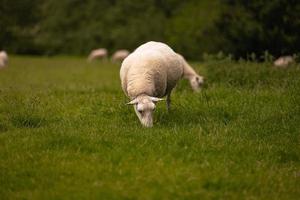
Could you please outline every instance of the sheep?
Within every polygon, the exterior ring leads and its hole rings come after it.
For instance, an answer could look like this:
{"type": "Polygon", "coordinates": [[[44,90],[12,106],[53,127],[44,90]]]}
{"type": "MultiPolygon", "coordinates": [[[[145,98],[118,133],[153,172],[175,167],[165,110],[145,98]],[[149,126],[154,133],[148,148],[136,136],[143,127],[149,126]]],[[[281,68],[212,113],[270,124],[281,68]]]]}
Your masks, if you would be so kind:
{"type": "Polygon", "coordinates": [[[0,69],[5,68],[3,67],[7,67],[6,66],[3,60],[1,58],[0,60],[0,69]]]}
{"type": "Polygon", "coordinates": [[[290,64],[294,63],[294,58],[291,56],[282,56],[280,57],[273,62],[275,63],[273,63],[275,67],[284,68],[288,67],[290,64]]]}
{"type": "Polygon", "coordinates": [[[162,97],[167,96],[167,109],[170,110],[171,96],[172,89],[176,86],[178,81],[183,75],[183,65],[182,61],[172,49],[167,45],[163,43],[150,41],[144,44],[139,47],[125,59],[122,63],[120,71],[121,84],[124,92],[131,100],[127,105],[133,105],[135,112],[143,126],[148,127],[153,127],[153,119],[152,115],[157,103],[162,100],[162,97]]]}
{"type": "Polygon", "coordinates": [[[182,58],[183,66],[183,70],[184,68],[183,74],[183,78],[188,79],[193,90],[193,91],[197,92],[201,90],[201,86],[203,85],[204,81],[204,77],[201,76],[197,74],[193,68],[189,65],[183,56],[177,53],[178,57],[179,56],[181,60],[182,58]]]}
{"type": "Polygon", "coordinates": [[[88,61],[91,62],[92,60],[99,59],[103,59],[107,58],[107,54],[108,54],[106,49],[105,48],[102,48],[98,49],[92,50],[88,57],[88,61]]]}
{"type": "Polygon", "coordinates": [[[112,61],[116,62],[119,61],[123,61],[130,53],[129,51],[125,49],[120,49],[122,50],[118,50],[113,54],[112,59],[112,61]]]}
{"type": "Polygon", "coordinates": [[[8,56],[6,52],[7,51],[0,51],[0,69],[6,67],[8,63],[8,56]]]}

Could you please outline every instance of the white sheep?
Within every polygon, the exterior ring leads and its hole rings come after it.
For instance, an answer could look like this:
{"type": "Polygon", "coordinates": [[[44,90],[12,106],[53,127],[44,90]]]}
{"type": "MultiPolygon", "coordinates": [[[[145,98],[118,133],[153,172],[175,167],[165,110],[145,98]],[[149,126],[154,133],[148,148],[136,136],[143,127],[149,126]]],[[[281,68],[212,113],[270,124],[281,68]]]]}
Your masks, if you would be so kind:
{"type": "Polygon", "coordinates": [[[129,51],[125,49],[120,49],[122,50],[118,50],[113,54],[112,59],[112,61],[116,62],[119,61],[123,61],[130,53],[129,51]]]}
{"type": "Polygon", "coordinates": [[[197,92],[201,90],[201,86],[203,85],[204,81],[204,77],[203,77],[196,73],[194,69],[189,65],[183,56],[177,53],[178,57],[179,56],[181,60],[182,58],[183,65],[183,69],[184,69],[183,73],[183,77],[186,79],[188,79],[192,88],[195,92],[197,92]]]}
{"type": "Polygon", "coordinates": [[[5,68],[3,67],[7,67],[6,66],[3,60],[0,59],[0,69],[5,68]]]}
{"type": "Polygon", "coordinates": [[[275,67],[284,68],[288,67],[290,64],[294,63],[294,58],[291,56],[282,56],[280,57],[274,61],[274,65],[275,67]]]}
{"type": "Polygon", "coordinates": [[[98,49],[92,50],[88,57],[88,60],[89,62],[96,59],[103,59],[107,58],[107,56],[108,54],[106,49],[105,48],[102,48],[98,49]]]}
{"type": "Polygon", "coordinates": [[[134,109],[140,121],[144,126],[149,127],[153,126],[153,119],[152,114],[155,108],[155,104],[159,101],[163,100],[161,97],[167,96],[167,107],[169,111],[171,101],[170,97],[172,89],[175,87],[178,81],[183,75],[183,65],[182,61],[172,49],[164,43],[156,42],[147,42],[139,47],[123,61],[120,71],[121,82],[123,91],[131,100],[128,104],[134,106],[134,109]]]}
{"type": "Polygon", "coordinates": [[[4,51],[0,51],[0,69],[6,67],[8,63],[8,56],[6,52],[4,51]]]}

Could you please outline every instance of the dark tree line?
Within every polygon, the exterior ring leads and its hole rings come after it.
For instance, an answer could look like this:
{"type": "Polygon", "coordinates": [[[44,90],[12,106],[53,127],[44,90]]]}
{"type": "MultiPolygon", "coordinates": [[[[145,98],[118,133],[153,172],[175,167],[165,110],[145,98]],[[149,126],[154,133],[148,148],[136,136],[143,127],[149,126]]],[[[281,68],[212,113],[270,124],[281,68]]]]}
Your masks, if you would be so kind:
{"type": "Polygon", "coordinates": [[[189,58],[200,59],[203,53],[216,53],[220,51],[233,54],[237,57],[244,57],[253,52],[260,55],[267,51],[274,55],[289,54],[299,52],[300,42],[300,1],[294,0],[254,0],[250,1],[244,0],[144,0],[55,0],[0,0],[0,48],[13,53],[32,54],[44,54],[48,55],[59,54],[87,54],[92,48],[105,47],[112,51],[119,48],[126,48],[132,50],[142,43],[151,40],[162,41],[168,43],[176,50],[189,58]]]}
{"type": "Polygon", "coordinates": [[[274,0],[270,1],[266,0],[253,0],[249,1],[245,0],[224,0],[226,7],[221,13],[220,20],[216,22],[216,27],[218,31],[223,33],[228,45],[226,51],[232,53],[237,56],[244,56],[251,52],[254,52],[258,55],[262,55],[264,51],[268,51],[272,54],[276,56],[287,54],[291,54],[299,52],[300,48],[300,1],[296,0],[274,0]]]}

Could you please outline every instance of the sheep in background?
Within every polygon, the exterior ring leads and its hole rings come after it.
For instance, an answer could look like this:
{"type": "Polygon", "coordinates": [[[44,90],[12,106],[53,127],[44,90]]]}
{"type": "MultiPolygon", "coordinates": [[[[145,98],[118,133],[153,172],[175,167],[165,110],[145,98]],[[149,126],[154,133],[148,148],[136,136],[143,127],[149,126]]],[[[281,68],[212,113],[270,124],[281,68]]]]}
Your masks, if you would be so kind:
{"type": "Polygon", "coordinates": [[[123,61],[130,53],[129,51],[125,49],[120,49],[122,50],[118,50],[113,54],[112,59],[112,61],[116,62],[119,61],[123,61]]]}
{"type": "Polygon", "coordinates": [[[8,63],[8,56],[6,52],[7,51],[0,51],[0,69],[6,67],[8,63]]]}
{"type": "Polygon", "coordinates": [[[163,43],[157,42],[147,42],[139,47],[123,61],[120,71],[121,82],[123,91],[131,100],[128,104],[134,106],[134,110],[143,126],[149,127],[153,127],[153,117],[152,115],[158,101],[164,100],[160,98],[167,95],[167,107],[169,111],[171,99],[170,98],[172,90],[176,85],[178,81],[183,75],[183,62],[169,46],[163,43]]]}
{"type": "Polygon", "coordinates": [[[98,49],[92,50],[88,57],[88,61],[91,62],[92,60],[99,59],[103,59],[107,58],[107,56],[108,54],[106,49],[105,48],[102,48],[98,49]]]}
{"type": "Polygon", "coordinates": [[[273,62],[275,63],[273,63],[275,67],[284,68],[288,67],[291,64],[295,62],[294,58],[291,56],[282,56],[280,57],[273,62]]]}
{"type": "Polygon", "coordinates": [[[191,86],[194,91],[197,92],[201,90],[201,86],[202,86],[204,82],[204,78],[196,73],[194,69],[189,65],[183,56],[177,53],[178,57],[179,56],[181,60],[182,58],[183,66],[183,76],[184,78],[189,80],[191,86]]]}
{"type": "Polygon", "coordinates": [[[0,69],[7,67],[6,66],[3,60],[0,59],[0,69]]]}

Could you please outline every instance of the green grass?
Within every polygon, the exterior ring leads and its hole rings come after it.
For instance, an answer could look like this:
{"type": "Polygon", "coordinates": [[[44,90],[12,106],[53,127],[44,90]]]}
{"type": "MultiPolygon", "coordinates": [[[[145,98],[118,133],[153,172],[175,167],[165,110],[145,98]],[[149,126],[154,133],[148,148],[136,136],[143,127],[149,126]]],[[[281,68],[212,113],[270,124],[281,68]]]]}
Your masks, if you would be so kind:
{"type": "Polygon", "coordinates": [[[287,70],[274,69],[267,63],[262,64],[243,62],[239,63],[224,61],[192,64],[207,77],[207,83],[204,90],[197,94],[192,92],[186,81],[181,81],[173,95],[172,110],[167,114],[164,103],[160,103],[155,113],[154,127],[150,129],[142,128],[131,107],[124,104],[128,101],[121,90],[119,78],[119,65],[107,62],[87,64],[85,59],[70,57],[38,58],[14,56],[10,60],[10,67],[0,71],[0,199],[7,199],[290,199],[299,199],[300,193],[300,68],[295,66],[287,70]]]}

